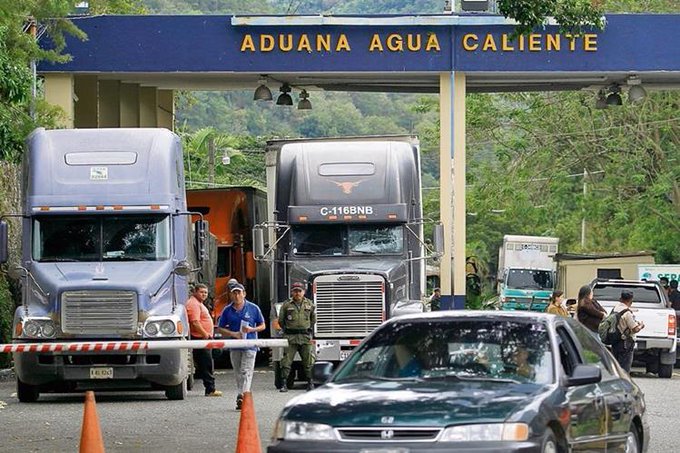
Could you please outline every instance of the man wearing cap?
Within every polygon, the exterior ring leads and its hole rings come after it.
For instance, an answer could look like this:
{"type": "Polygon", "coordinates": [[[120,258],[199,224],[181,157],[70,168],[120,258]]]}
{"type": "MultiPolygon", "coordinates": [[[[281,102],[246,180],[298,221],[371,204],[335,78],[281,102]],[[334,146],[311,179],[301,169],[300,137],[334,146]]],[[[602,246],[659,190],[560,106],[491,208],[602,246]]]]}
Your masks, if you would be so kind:
{"type": "MultiPolygon", "coordinates": [[[[246,293],[244,286],[236,282],[231,289],[231,303],[223,311],[218,322],[218,329],[226,338],[241,339],[257,339],[257,333],[265,329],[265,324],[263,316],[259,307],[245,298],[246,293]]],[[[257,347],[237,349],[230,349],[230,357],[236,380],[237,390],[236,411],[241,409],[244,392],[250,392],[255,362],[257,347]]]]}
{"type": "Polygon", "coordinates": [[[441,289],[439,288],[434,288],[433,293],[433,294],[430,299],[430,310],[433,311],[437,311],[441,310],[441,289]]]}
{"type": "Polygon", "coordinates": [[[278,322],[289,344],[281,361],[281,377],[282,383],[281,392],[287,392],[287,380],[296,352],[300,355],[305,374],[308,379],[308,390],[313,389],[312,376],[312,369],[315,359],[311,344],[313,327],[316,322],[315,308],[312,301],[304,297],[305,284],[301,282],[294,282],[291,286],[291,298],[284,302],[279,312],[278,322]]]}
{"type": "MultiPolygon", "coordinates": [[[[185,305],[190,326],[190,331],[191,339],[209,339],[213,337],[213,322],[209,312],[204,303],[208,296],[208,287],[204,284],[195,284],[192,295],[187,301],[185,305]]],[[[218,397],[222,396],[222,392],[215,389],[214,368],[214,363],[210,349],[193,349],[192,352],[197,377],[202,379],[205,389],[205,396],[211,396],[218,397]]]]}
{"type": "Polygon", "coordinates": [[[644,323],[636,321],[631,309],[633,301],[633,293],[627,290],[623,290],[620,297],[620,301],[613,309],[613,313],[621,313],[617,326],[622,335],[622,339],[612,344],[612,351],[619,364],[625,371],[630,372],[633,359],[633,355],[635,342],[635,334],[644,328],[644,323]]]}

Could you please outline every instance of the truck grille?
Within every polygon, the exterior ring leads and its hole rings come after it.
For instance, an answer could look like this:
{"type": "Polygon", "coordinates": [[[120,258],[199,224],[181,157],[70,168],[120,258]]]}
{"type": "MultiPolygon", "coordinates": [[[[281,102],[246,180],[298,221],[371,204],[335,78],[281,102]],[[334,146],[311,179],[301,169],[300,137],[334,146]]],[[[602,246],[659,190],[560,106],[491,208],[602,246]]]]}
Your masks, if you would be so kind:
{"type": "Polygon", "coordinates": [[[138,319],[137,294],[131,291],[69,291],[62,294],[62,305],[61,309],[62,329],[64,333],[77,334],[94,334],[127,333],[135,332],[138,319]]]}
{"type": "Polygon", "coordinates": [[[315,299],[317,319],[316,334],[320,338],[364,336],[380,325],[383,321],[384,291],[384,281],[381,277],[373,275],[331,275],[316,277],[315,282],[316,288],[315,299]]]}

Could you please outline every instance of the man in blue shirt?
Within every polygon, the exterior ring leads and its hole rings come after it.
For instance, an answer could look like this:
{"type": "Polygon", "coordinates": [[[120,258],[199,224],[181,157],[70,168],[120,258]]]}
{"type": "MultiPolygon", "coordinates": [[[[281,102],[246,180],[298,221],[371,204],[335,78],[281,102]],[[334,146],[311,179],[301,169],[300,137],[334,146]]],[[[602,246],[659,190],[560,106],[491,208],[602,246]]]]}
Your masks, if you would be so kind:
{"type": "MultiPolygon", "coordinates": [[[[226,338],[241,339],[257,339],[257,333],[265,330],[265,324],[263,316],[259,307],[251,302],[245,299],[245,289],[242,285],[237,283],[231,288],[232,302],[223,311],[219,319],[218,329],[226,338]]],[[[240,411],[244,392],[250,391],[255,362],[257,347],[242,349],[230,349],[230,357],[236,378],[238,394],[235,408],[240,411]]]]}

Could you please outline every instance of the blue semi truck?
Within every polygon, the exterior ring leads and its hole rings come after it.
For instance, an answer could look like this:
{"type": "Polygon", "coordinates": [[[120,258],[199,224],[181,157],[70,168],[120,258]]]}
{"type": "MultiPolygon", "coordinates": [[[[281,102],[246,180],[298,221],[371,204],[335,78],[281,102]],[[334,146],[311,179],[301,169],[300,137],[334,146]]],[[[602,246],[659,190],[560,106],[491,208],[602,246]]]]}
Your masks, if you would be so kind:
{"type": "MultiPolygon", "coordinates": [[[[22,303],[16,311],[13,324],[13,342],[38,342],[142,340],[155,341],[186,339],[189,331],[185,308],[189,285],[196,277],[201,261],[207,257],[207,224],[201,220],[192,225],[185,198],[182,150],[179,137],[166,129],[105,129],[53,130],[37,129],[28,138],[23,170],[22,236],[21,261],[10,269],[22,282],[22,303]]],[[[145,388],[165,391],[168,399],[183,399],[192,381],[190,351],[186,349],[156,351],[23,353],[14,355],[18,399],[23,402],[36,401],[41,392],[64,392],[88,389],[120,389],[145,388]]],[[[8,224],[0,223],[0,261],[7,262],[8,224]]]]}

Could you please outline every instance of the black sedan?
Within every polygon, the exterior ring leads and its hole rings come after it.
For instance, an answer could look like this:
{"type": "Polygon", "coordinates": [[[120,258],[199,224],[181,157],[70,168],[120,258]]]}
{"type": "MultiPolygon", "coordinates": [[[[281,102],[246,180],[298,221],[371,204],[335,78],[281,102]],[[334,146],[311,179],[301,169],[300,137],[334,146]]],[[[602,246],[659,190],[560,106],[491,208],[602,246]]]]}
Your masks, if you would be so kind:
{"type": "Polygon", "coordinates": [[[327,382],[317,389],[294,398],[284,408],[276,425],[270,452],[359,452],[363,453],[468,452],[546,452],[591,451],[646,452],[649,440],[643,393],[595,337],[574,320],[533,312],[491,312],[449,311],[394,318],[375,330],[332,375],[331,363],[316,363],[315,379],[327,382]]]}

